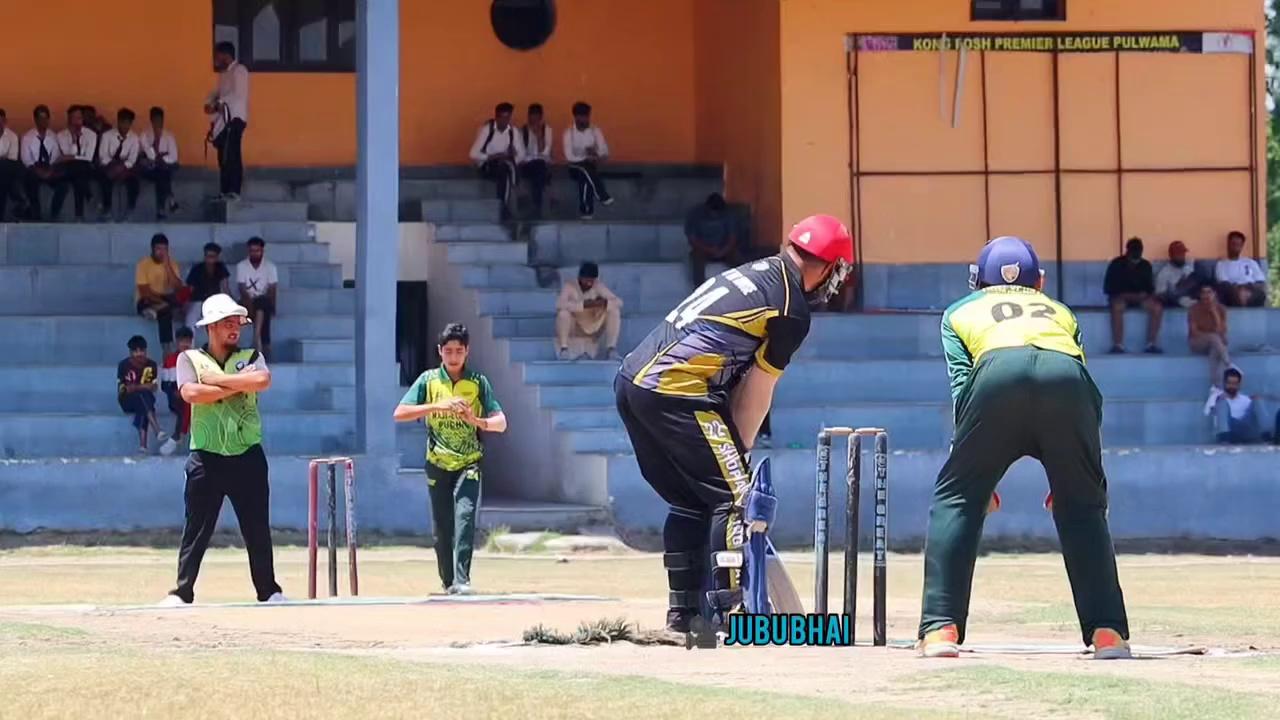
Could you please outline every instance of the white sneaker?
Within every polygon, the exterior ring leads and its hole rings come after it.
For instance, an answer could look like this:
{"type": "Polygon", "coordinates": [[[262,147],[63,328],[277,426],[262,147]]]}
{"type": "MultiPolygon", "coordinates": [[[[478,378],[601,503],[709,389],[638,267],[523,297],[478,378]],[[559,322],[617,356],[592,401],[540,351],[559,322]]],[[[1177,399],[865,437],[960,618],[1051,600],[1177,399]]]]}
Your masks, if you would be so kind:
{"type": "Polygon", "coordinates": [[[280,592],[275,592],[265,602],[268,604],[274,604],[290,602],[289,599],[280,592]]]}
{"type": "Polygon", "coordinates": [[[157,318],[157,314],[155,310],[149,307],[144,309],[142,313],[143,317],[154,322],[157,318]]]}
{"type": "Polygon", "coordinates": [[[158,429],[156,432],[156,440],[160,442],[166,441],[169,437],[167,433],[158,429]]]}
{"type": "Polygon", "coordinates": [[[452,585],[449,589],[449,594],[458,595],[471,595],[473,592],[470,585],[462,583],[452,585]]]}
{"type": "Polygon", "coordinates": [[[162,456],[171,456],[176,451],[178,444],[174,438],[170,437],[160,446],[159,451],[162,456]]]}
{"type": "Polygon", "coordinates": [[[174,594],[167,594],[163,599],[156,604],[157,607],[180,607],[188,604],[180,597],[174,594]]]}

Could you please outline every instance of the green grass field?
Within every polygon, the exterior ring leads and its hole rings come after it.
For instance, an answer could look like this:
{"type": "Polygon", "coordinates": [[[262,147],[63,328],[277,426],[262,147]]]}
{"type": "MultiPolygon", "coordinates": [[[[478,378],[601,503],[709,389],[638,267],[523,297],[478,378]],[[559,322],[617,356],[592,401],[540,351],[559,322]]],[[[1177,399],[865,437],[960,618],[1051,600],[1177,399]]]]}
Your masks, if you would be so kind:
{"type": "MultiPolygon", "coordinates": [[[[1280,656],[1247,650],[1280,651],[1280,560],[1175,556],[1121,556],[1121,572],[1137,644],[1202,645],[1240,657],[1186,657],[1107,664],[1060,656],[968,656],[957,661],[922,661],[905,650],[789,648],[698,651],[621,643],[606,647],[512,647],[522,630],[539,623],[571,630],[578,622],[620,615],[646,627],[658,625],[665,597],[661,561],[654,554],[554,557],[484,554],[476,559],[476,588],[483,592],[556,592],[606,595],[617,601],[597,604],[260,608],[122,611],[111,607],[155,602],[173,581],[175,551],[149,548],[43,546],[0,551],[0,718],[129,717],[200,717],[645,718],[722,713],[794,718],[1002,718],[1274,718],[1280,695],[1280,656]],[[457,646],[499,639],[509,644],[457,646]]],[[[985,556],[980,560],[971,625],[973,642],[1079,642],[1060,558],[1043,554],[985,556]]],[[[411,546],[368,549],[361,557],[361,590],[371,596],[420,596],[436,591],[432,551],[411,546]]],[[[905,640],[914,634],[921,573],[919,555],[892,555],[890,562],[890,637],[905,640]]],[[[211,551],[197,591],[203,602],[245,601],[251,594],[242,550],[211,551]]],[[[298,547],[277,549],[280,581],[294,597],[304,594],[305,553],[298,547]]],[[[789,554],[788,563],[800,588],[812,587],[812,560],[789,554]]]]}

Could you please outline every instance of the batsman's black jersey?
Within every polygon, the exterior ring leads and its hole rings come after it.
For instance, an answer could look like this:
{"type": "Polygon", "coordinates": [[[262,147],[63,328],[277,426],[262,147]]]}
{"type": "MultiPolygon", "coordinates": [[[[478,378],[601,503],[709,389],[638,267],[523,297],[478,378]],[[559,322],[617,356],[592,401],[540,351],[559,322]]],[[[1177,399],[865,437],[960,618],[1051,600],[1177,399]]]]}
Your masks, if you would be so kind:
{"type": "Polygon", "coordinates": [[[778,255],[738,266],[706,281],[679,305],[622,361],[619,376],[639,387],[665,395],[683,397],[703,397],[722,402],[753,364],[779,376],[807,335],[810,325],[810,310],[806,300],[800,270],[789,257],[778,255]]]}

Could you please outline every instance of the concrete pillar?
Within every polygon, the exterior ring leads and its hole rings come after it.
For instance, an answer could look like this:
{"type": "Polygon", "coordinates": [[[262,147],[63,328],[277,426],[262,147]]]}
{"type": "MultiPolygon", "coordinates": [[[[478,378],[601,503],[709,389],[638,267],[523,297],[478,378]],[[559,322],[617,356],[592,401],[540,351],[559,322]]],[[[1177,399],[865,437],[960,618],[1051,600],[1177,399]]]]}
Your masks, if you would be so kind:
{"type": "Polygon", "coordinates": [[[356,205],[356,279],[358,295],[356,317],[356,425],[358,446],[366,454],[395,453],[395,428],[390,416],[398,399],[395,352],[396,291],[398,250],[399,147],[399,0],[357,0],[357,127],[358,143],[356,205]]]}

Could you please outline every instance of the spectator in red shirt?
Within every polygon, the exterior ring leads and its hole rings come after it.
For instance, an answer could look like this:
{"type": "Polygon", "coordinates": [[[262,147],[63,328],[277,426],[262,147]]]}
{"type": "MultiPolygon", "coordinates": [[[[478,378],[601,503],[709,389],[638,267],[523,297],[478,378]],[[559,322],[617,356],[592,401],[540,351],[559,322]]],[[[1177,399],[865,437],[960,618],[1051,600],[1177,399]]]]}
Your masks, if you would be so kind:
{"type": "Polygon", "coordinates": [[[193,331],[188,327],[180,327],[175,334],[177,349],[165,356],[163,366],[160,372],[161,388],[167,396],[169,409],[176,417],[174,433],[160,446],[160,453],[165,456],[172,455],[189,432],[191,417],[190,405],[182,398],[178,388],[176,368],[180,354],[191,348],[193,341],[193,331]]]}
{"type": "Polygon", "coordinates": [[[118,364],[117,374],[118,401],[123,413],[133,415],[133,424],[139,434],[139,453],[148,454],[149,429],[155,427],[158,441],[163,441],[167,437],[160,429],[155,414],[155,394],[157,383],[157,364],[147,356],[147,341],[141,336],[135,335],[128,340],[129,356],[118,364]]]}

